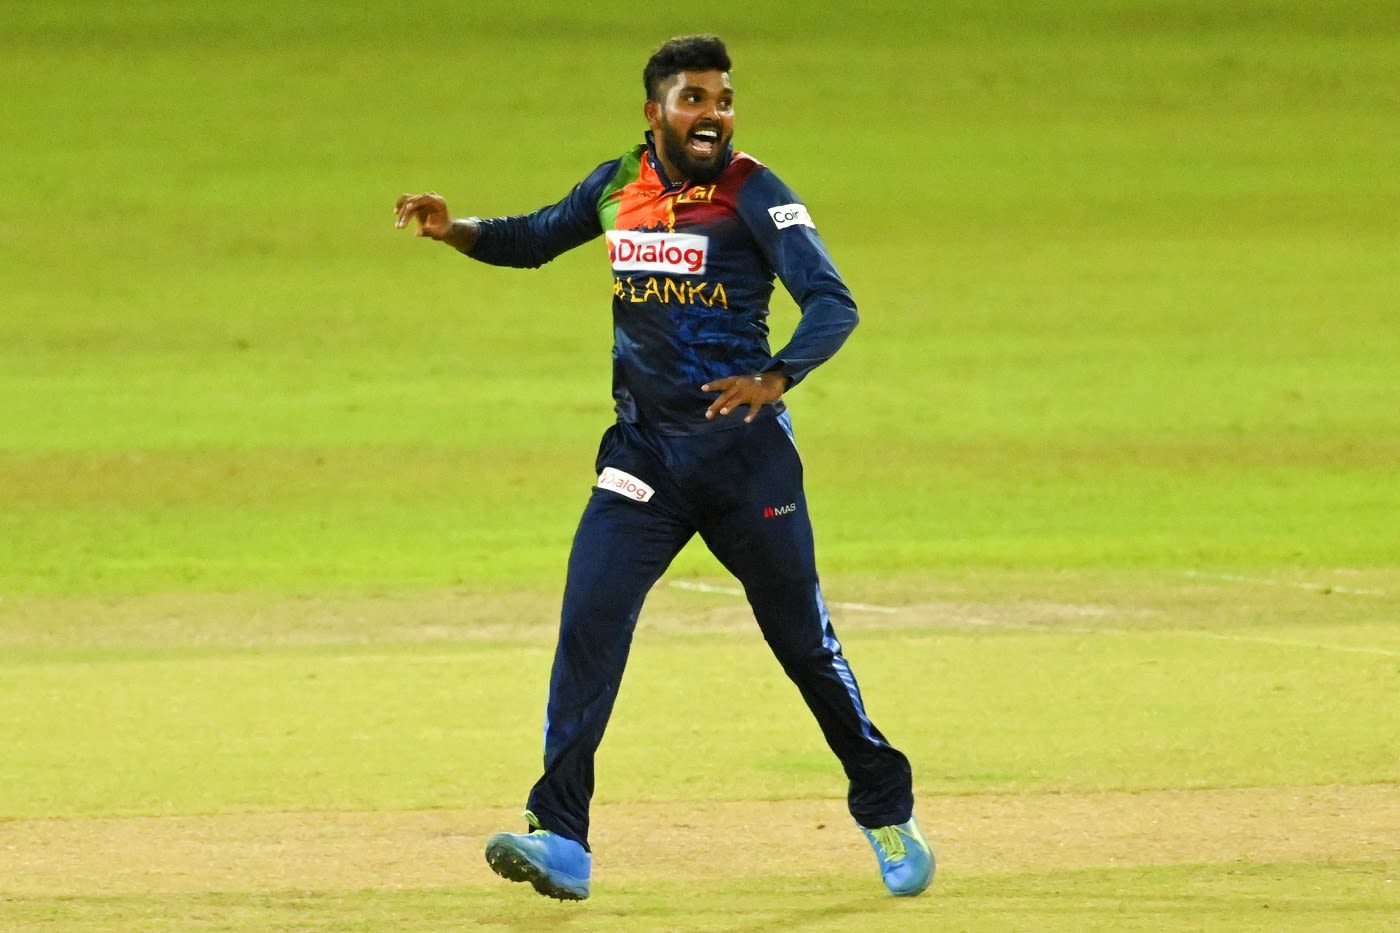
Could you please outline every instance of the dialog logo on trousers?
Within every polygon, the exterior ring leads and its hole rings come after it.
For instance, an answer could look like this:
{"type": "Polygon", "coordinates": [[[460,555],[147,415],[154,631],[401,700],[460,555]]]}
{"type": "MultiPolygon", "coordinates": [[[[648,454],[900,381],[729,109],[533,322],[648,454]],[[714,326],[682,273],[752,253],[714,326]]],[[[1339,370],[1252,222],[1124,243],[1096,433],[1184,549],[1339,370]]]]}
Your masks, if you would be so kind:
{"type": "Polygon", "coordinates": [[[763,514],[764,518],[769,519],[785,516],[794,513],[797,509],[797,504],[793,502],[786,505],[775,507],[771,506],[767,507],[763,510],[763,514]]]}
{"type": "Polygon", "coordinates": [[[606,467],[600,474],[596,484],[598,488],[609,490],[640,502],[648,502],[654,493],[654,489],[644,482],[632,475],[612,467],[606,467]]]}

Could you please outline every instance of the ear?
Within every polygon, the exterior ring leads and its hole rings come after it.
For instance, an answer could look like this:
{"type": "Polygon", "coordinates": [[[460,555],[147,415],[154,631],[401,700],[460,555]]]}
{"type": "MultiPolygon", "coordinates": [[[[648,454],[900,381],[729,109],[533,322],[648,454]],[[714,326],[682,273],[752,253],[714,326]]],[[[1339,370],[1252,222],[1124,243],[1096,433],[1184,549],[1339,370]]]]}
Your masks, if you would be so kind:
{"type": "Polygon", "coordinates": [[[659,129],[661,121],[661,105],[655,101],[648,99],[644,106],[644,115],[650,128],[654,131],[659,129]]]}

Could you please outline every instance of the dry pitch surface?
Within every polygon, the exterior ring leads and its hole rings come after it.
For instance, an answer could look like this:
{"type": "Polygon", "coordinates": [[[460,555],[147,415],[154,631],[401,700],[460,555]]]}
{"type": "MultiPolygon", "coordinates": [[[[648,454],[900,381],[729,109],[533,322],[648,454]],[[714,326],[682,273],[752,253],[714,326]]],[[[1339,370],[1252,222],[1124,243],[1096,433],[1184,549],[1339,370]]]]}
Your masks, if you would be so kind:
{"type": "MultiPolygon", "coordinates": [[[[521,825],[515,810],[438,809],[376,812],[267,812],[13,820],[0,822],[1,893],[18,899],[180,895],[246,891],[346,892],[506,885],[485,867],[481,848],[487,834],[521,825]]],[[[1394,866],[1400,856],[1400,786],[1374,785],[1170,789],[1135,792],[920,795],[920,818],[938,851],[942,883],[1012,873],[1202,865],[1383,863],[1394,866]]],[[[490,599],[418,594],[332,601],[170,596],[122,600],[10,600],[3,608],[10,621],[68,619],[71,626],[6,625],[10,645],[38,651],[73,642],[76,628],[90,626],[113,646],[178,643],[223,646],[513,639],[548,645],[550,624],[520,625],[518,619],[549,619],[553,597],[508,595],[490,599]]],[[[874,877],[873,859],[846,814],[842,799],[697,800],[601,803],[594,812],[595,898],[605,897],[610,887],[638,890],[688,877],[709,885],[763,878],[874,877]]],[[[1220,587],[1238,588],[1239,580],[1185,580],[1152,597],[1125,601],[1102,589],[1093,604],[1064,601],[1078,583],[1066,578],[1062,593],[1040,581],[1037,598],[984,602],[977,586],[914,604],[902,588],[866,590],[876,602],[846,605],[845,616],[862,615],[874,627],[911,630],[956,626],[1118,626],[1119,631],[1151,622],[1168,596],[1183,605],[1218,602],[1220,587]]],[[[718,582],[701,586],[673,583],[657,591],[638,641],[672,632],[727,631],[752,627],[746,612],[718,582]]],[[[1231,600],[1236,607],[1273,602],[1278,584],[1297,592],[1313,583],[1272,579],[1231,600]]],[[[1358,598],[1390,597],[1372,578],[1354,582],[1358,598]]],[[[1393,648],[1337,645],[1339,649],[1395,654],[1393,648]]],[[[1204,628],[1182,634],[1215,637],[1204,628]]],[[[1266,631],[1243,637],[1271,641],[1266,631]]]]}
{"type": "MultiPolygon", "coordinates": [[[[0,847],[9,865],[3,888],[15,896],[177,893],[263,889],[329,892],[499,883],[483,862],[484,838],[501,828],[517,828],[518,814],[437,810],[405,813],[279,813],[18,821],[0,824],[0,847]]],[[[924,799],[922,818],[940,858],[941,877],[1090,868],[1234,863],[1347,862],[1396,858],[1400,829],[1400,789],[1390,786],[1161,791],[1132,793],[987,795],[924,799]]],[[[731,879],[873,873],[873,859],[838,800],[602,804],[595,812],[595,893],[604,894],[609,885],[643,885],[687,876],[712,882],[731,879]],[[651,842],[645,848],[634,843],[643,832],[651,842]]]]}

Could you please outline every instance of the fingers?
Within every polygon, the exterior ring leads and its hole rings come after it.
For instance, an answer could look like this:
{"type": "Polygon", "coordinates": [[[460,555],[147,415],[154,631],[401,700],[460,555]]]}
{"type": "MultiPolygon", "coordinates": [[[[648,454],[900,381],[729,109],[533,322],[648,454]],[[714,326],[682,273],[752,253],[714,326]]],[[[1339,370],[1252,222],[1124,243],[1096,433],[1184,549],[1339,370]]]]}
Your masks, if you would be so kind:
{"type": "Polygon", "coordinates": [[[701,391],[708,392],[720,392],[719,396],[714,400],[708,408],[705,415],[706,419],[713,419],[717,414],[728,415],[731,409],[734,393],[731,387],[735,381],[733,377],[724,377],[701,386],[701,391]]]}
{"type": "Polygon", "coordinates": [[[397,199],[395,206],[396,220],[395,226],[397,230],[403,228],[414,213],[419,196],[404,194],[397,199]]]}
{"type": "Polygon", "coordinates": [[[745,405],[749,410],[744,423],[751,423],[756,417],[763,405],[775,401],[781,394],[774,395],[771,387],[757,375],[722,377],[701,386],[702,391],[720,393],[706,411],[706,419],[713,419],[716,415],[726,416],[745,405]]]}
{"type": "Polygon", "coordinates": [[[738,391],[731,389],[722,393],[709,407],[706,412],[706,419],[713,419],[716,415],[727,416],[741,403],[738,391]]]}
{"type": "Polygon", "coordinates": [[[416,220],[419,225],[416,235],[424,235],[423,225],[435,215],[446,215],[446,201],[434,192],[427,192],[418,194],[403,194],[397,199],[394,209],[396,216],[395,229],[402,229],[412,220],[416,220]]]}
{"type": "Polygon", "coordinates": [[[404,194],[399,197],[395,205],[396,219],[395,228],[400,229],[405,227],[411,218],[421,217],[420,211],[422,195],[416,195],[404,194]]]}

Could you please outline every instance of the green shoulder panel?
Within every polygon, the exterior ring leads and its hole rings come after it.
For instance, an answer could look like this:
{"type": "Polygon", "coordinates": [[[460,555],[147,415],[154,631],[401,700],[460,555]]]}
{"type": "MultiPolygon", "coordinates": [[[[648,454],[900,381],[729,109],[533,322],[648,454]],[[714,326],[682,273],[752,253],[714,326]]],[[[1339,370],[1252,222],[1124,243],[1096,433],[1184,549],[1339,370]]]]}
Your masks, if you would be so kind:
{"type": "Polygon", "coordinates": [[[639,144],[622,157],[617,170],[608,184],[598,198],[598,213],[601,226],[604,231],[615,229],[615,225],[623,188],[638,178],[641,170],[642,159],[646,149],[645,145],[639,144]]]}

